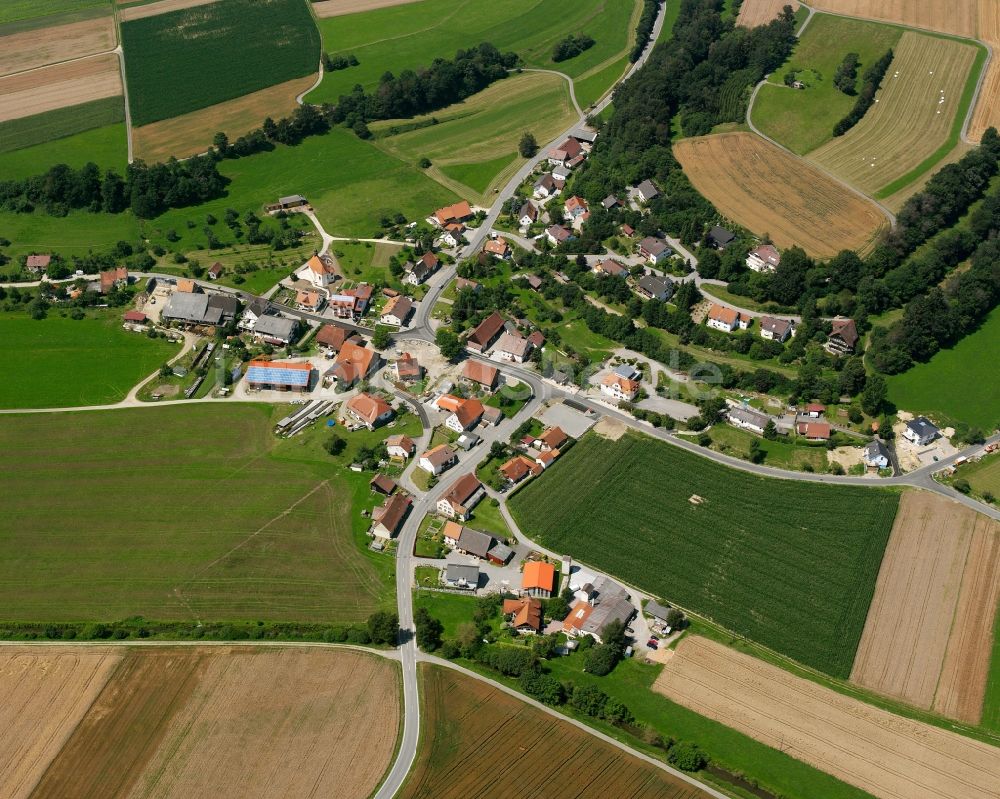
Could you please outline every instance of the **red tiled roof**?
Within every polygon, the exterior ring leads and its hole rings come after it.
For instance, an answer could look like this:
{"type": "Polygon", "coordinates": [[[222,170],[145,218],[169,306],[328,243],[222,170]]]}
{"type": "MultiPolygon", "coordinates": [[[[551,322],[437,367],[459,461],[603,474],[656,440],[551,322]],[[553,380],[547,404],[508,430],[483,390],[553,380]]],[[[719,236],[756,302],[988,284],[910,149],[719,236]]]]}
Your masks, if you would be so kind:
{"type": "Polygon", "coordinates": [[[552,564],[539,561],[527,561],[524,566],[522,585],[523,590],[540,589],[554,591],[555,572],[555,568],[552,564]]]}
{"type": "Polygon", "coordinates": [[[391,406],[379,397],[364,393],[361,393],[348,400],[346,407],[369,424],[373,424],[379,417],[391,410],[391,406]]]}

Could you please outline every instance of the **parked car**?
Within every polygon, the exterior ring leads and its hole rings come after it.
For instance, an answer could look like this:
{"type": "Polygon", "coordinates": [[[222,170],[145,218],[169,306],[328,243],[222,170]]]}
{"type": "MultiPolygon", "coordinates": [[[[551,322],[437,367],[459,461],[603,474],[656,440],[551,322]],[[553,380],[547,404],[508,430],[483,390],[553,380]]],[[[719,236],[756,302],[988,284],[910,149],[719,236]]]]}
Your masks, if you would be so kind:
{"type": "Polygon", "coordinates": [[[650,638],[647,643],[647,647],[651,649],[658,649],[658,641],[654,638],[650,638]]]}

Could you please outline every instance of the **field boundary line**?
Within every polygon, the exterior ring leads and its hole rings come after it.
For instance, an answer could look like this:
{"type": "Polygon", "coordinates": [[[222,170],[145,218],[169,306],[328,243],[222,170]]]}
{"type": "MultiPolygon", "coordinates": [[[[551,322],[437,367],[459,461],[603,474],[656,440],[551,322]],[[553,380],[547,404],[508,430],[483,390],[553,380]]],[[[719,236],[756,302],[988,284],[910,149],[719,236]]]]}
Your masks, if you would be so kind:
{"type": "Polygon", "coordinates": [[[95,648],[104,647],[124,648],[135,647],[217,647],[253,648],[257,647],[278,648],[309,648],[342,649],[371,654],[393,661],[399,661],[399,648],[381,649],[353,644],[317,641],[279,641],[269,640],[247,641],[195,640],[186,639],[170,640],[127,639],[121,640],[108,639],[91,641],[67,640],[28,640],[24,641],[8,640],[0,640],[0,655],[5,648],[20,647],[56,648],[61,647],[95,648]]]}

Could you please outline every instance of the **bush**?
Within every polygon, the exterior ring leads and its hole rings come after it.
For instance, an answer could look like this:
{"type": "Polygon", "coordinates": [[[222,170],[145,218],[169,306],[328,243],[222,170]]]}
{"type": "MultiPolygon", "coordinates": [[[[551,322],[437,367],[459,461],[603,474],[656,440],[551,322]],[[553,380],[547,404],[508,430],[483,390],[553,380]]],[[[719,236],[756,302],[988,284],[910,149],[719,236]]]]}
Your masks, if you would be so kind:
{"type": "Polygon", "coordinates": [[[964,494],[968,495],[971,491],[971,486],[967,480],[963,478],[959,478],[954,481],[953,486],[956,490],[964,494]]]}
{"type": "Polygon", "coordinates": [[[708,763],[707,757],[697,745],[685,742],[677,742],[670,748],[667,758],[671,765],[685,771],[694,772],[703,769],[708,763]]]}
{"type": "Polygon", "coordinates": [[[552,56],[552,60],[557,63],[574,57],[578,55],[591,47],[595,44],[595,40],[588,35],[584,34],[576,35],[570,34],[555,45],[552,56]]]}

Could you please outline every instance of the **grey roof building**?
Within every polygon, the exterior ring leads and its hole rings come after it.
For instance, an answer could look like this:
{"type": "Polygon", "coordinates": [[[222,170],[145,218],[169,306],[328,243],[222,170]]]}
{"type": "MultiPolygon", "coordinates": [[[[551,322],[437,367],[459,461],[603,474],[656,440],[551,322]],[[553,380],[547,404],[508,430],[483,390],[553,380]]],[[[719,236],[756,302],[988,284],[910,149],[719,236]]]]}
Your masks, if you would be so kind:
{"type": "Polygon", "coordinates": [[[889,451],[881,441],[877,440],[873,440],[863,449],[863,460],[866,465],[879,468],[886,468],[890,462],[890,458],[889,451]]]}
{"type": "Polygon", "coordinates": [[[277,316],[264,315],[258,318],[253,328],[254,333],[265,338],[287,343],[292,340],[298,324],[296,320],[277,316]]]}
{"type": "Polygon", "coordinates": [[[222,309],[209,307],[209,295],[183,292],[175,292],[171,296],[167,306],[163,309],[162,317],[168,320],[192,324],[200,324],[217,325],[222,321],[222,309]]]}
{"type": "Polygon", "coordinates": [[[474,565],[467,565],[463,564],[449,563],[447,566],[445,578],[447,584],[459,587],[467,587],[473,589],[478,588],[479,574],[479,568],[474,565]]]}
{"type": "Polygon", "coordinates": [[[480,558],[485,558],[493,543],[493,538],[487,534],[464,526],[457,544],[457,549],[480,558]]]}
{"type": "Polygon", "coordinates": [[[619,621],[626,625],[636,613],[636,609],[629,600],[622,596],[605,597],[595,606],[593,611],[580,628],[581,633],[592,635],[599,639],[604,628],[613,621],[619,621]]]}
{"type": "Polygon", "coordinates": [[[502,564],[506,564],[514,554],[512,549],[503,543],[495,542],[486,554],[489,560],[502,564]]]}
{"type": "Polygon", "coordinates": [[[661,301],[666,301],[673,294],[673,283],[669,279],[657,277],[652,275],[646,275],[639,279],[637,286],[638,290],[647,297],[661,301]]]}
{"type": "Polygon", "coordinates": [[[661,604],[654,600],[649,600],[644,609],[646,614],[661,622],[665,622],[669,608],[661,604]]]}
{"type": "Polygon", "coordinates": [[[715,226],[709,231],[708,238],[709,242],[718,249],[725,249],[737,237],[730,231],[720,226],[715,226]]]}
{"type": "Polygon", "coordinates": [[[655,185],[648,179],[641,182],[636,188],[637,191],[644,201],[649,201],[660,195],[659,191],[655,185]]]}
{"type": "Polygon", "coordinates": [[[762,434],[768,422],[773,420],[768,414],[761,412],[749,407],[730,407],[727,413],[729,421],[736,426],[752,430],[762,434]]]}
{"type": "Polygon", "coordinates": [[[239,302],[237,298],[229,295],[221,294],[210,294],[208,301],[208,308],[217,308],[221,311],[222,317],[227,322],[234,319],[239,310],[239,302]]]}
{"type": "Polygon", "coordinates": [[[931,442],[938,436],[941,431],[925,417],[921,416],[907,422],[904,432],[904,437],[919,445],[923,445],[931,442]]]}

